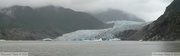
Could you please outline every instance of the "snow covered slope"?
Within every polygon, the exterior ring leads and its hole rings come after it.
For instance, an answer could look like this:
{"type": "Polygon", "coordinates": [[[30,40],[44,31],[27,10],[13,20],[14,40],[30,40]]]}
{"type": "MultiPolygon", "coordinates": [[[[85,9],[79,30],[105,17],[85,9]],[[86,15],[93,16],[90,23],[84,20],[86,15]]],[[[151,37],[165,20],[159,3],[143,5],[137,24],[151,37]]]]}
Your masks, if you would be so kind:
{"type": "Polygon", "coordinates": [[[59,37],[55,40],[59,40],[63,41],[61,40],[68,41],[74,41],[89,40],[93,40],[102,38],[102,39],[106,40],[115,38],[115,36],[114,35],[119,32],[122,32],[126,30],[138,30],[142,28],[144,26],[148,24],[149,23],[141,22],[127,21],[110,21],[112,22],[107,22],[107,24],[113,24],[115,25],[111,28],[104,29],[90,30],[80,30],[73,32],[65,34],[62,34],[64,35],[59,37]]]}

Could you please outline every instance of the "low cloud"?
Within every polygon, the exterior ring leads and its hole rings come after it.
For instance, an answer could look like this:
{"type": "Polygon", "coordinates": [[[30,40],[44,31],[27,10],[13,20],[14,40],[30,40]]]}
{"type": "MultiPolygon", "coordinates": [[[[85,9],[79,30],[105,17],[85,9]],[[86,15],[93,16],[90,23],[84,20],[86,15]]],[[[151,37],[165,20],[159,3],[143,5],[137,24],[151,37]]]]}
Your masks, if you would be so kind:
{"type": "Polygon", "coordinates": [[[38,7],[50,5],[61,6],[68,8],[70,8],[77,11],[94,12],[106,10],[110,8],[122,10],[133,14],[147,21],[151,21],[155,20],[161,15],[162,15],[165,10],[165,8],[174,0],[0,0],[0,7],[7,7],[15,5],[21,5],[25,6],[38,7]]]}

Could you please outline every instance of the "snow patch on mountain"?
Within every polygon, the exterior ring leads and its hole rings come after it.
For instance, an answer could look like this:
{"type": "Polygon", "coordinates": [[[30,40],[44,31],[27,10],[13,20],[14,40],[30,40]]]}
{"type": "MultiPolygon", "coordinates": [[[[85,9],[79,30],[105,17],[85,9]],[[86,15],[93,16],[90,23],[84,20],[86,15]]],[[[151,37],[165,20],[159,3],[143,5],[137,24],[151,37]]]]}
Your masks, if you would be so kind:
{"type": "Polygon", "coordinates": [[[1,8],[0,13],[2,13],[13,18],[15,18],[14,14],[14,10],[15,12],[16,8],[10,8],[8,9],[2,9],[1,8]]]}
{"type": "Polygon", "coordinates": [[[100,39],[101,38],[105,40],[110,39],[112,39],[116,37],[114,35],[119,32],[122,32],[126,30],[138,30],[142,28],[143,27],[149,23],[141,22],[127,21],[109,21],[111,22],[107,22],[107,24],[113,24],[115,25],[111,28],[104,29],[90,30],[80,30],[73,32],[65,34],[64,34],[56,39],[56,40],[60,40],[63,41],[61,40],[68,41],[76,41],[87,40],[91,40],[100,39]]]}

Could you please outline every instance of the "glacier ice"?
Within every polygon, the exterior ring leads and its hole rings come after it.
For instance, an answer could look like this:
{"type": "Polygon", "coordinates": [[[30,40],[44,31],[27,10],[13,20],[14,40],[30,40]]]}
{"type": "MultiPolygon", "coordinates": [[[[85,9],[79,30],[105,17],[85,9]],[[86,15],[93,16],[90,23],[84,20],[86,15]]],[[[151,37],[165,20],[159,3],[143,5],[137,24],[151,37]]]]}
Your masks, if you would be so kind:
{"type": "Polygon", "coordinates": [[[96,40],[101,38],[105,40],[108,39],[112,39],[116,37],[114,35],[119,32],[121,32],[127,30],[138,30],[142,28],[144,26],[148,24],[149,23],[141,22],[127,21],[109,21],[111,22],[107,22],[107,24],[113,24],[115,25],[111,28],[103,29],[89,30],[77,30],[77,31],[65,34],[64,34],[56,39],[56,40],[67,41],[74,41],[89,40],[96,40]]]}

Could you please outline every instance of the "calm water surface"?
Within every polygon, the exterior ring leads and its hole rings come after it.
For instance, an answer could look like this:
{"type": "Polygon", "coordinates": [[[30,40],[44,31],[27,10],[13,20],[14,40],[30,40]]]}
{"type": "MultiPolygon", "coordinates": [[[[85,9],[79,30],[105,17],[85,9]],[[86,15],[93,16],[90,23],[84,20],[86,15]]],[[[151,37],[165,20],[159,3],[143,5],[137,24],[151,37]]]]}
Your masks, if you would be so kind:
{"type": "Polygon", "coordinates": [[[73,42],[49,41],[7,41],[3,42],[0,42],[0,52],[28,52],[29,54],[29,56],[151,56],[152,52],[180,52],[180,42],[148,42],[124,41],[112,41],[92,42],[80,42],[82,41],[76,42],[71,41],[73,42]]]}

